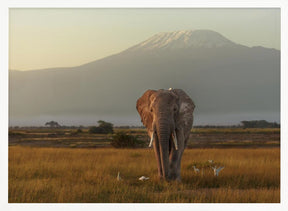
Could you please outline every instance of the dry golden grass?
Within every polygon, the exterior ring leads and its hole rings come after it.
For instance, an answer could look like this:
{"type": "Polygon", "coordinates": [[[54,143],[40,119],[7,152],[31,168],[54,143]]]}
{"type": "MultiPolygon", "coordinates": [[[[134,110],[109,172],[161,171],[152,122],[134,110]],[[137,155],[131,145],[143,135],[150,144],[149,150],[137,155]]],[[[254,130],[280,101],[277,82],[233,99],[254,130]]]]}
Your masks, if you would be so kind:
{"type": "Polygon", "coordinates": [[[41,202],[65,203],[70,202],[80,203],[133,202],[145,203],[158,202],[184,203],[189,202],[202,202],[206,203],[215,202],[280,202],[280,148],[252,149],[187,149],[184,153],[182,165],[182,183],[159,181],[157,175],[157,170],[153,150],[149,149],[79,149],[57,148],[36,148],[12,146],[9,149],[9,203],[15,203],[20,202],[24,203],[41,202]],[[218,165],[222,165],[226,168],[221,171],[219,177],[214,177],[207,160],[212,158],[218,165]],[[142,175],[149,176],[150,180],[142,182],[137,179],[142,175]],[[195,165],[201,169],[200,173],[194,173],[192,165],[195,165]],[[115,179],[119,170],[123,180],[119,182],[115,179]]]}

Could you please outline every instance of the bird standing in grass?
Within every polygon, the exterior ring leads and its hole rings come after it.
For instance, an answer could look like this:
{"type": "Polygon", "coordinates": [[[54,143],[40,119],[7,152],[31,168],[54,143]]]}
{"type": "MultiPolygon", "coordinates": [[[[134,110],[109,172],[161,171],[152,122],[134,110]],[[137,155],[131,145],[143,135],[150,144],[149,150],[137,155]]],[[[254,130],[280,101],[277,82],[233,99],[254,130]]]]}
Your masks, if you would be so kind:
{"type": "Polygon", "coordinates": [[[199,169],[195,167],[195,165],[192,167],[194,168],[194,172],[199,173],[201,171],[199,169]]]}
{"type": "Polygon", "coordinates": [[[117,181],[121,181],[122,179],[120,176],[120,172],[118,172],[117,177],[117,181]]]}
{"type": "Polygon", "coordinates": [[[212,167],[212,168],[214,172],[214,176],[218,176],[220,171],[224,169],[224,167],[219,167],[218,169],[215,165],[215,167],[212,167]]]}
{"type": "Polygon", "coordinates": [[[208,160],[209,163],[214,163],[214,161],[212,160],[208,160]]]}

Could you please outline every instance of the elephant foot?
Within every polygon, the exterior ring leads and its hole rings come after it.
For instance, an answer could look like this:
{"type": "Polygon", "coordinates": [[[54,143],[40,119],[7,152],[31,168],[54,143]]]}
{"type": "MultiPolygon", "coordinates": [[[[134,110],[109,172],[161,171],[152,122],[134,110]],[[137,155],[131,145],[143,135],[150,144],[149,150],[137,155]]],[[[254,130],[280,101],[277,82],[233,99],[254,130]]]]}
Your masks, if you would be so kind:
{"type": "Polygon", "coordinates": [[[167,176],[165,177],[164,175],[160,174],[158,174],[159,179],[162,181],[172,181],[181,182],[181,176],[175,172],[176,173],[171,173],[167,176]]]}
{"type": "Polygon", "coordinates": [[[177,176],[176,174],[172,174],[168,177],[172,180],[174,180],[178,177],[177,176]]]}
{"type": "Polygon", "coordinates": [[[166,177],[162,175],[159,175],[159,179],[160,181],[164,181],[169,182],[175,180],[170,177],[171,176],[166,176],[166,177]]]}
{"type": "Polygon", "coordinates": [[[181,182],[181,176],[176,174],[171,174],[166,178],[164,179],[167,181],[174,181],[181,182]]]}
{"type": "Polygon", "coordinates": [[[181,176],[177,177],[175,181],[179,183],[181,183],[181,177],[179,177],[181,176]]]}
{"type": "Polygon", "coordinates": [[[169,179],[164,180],[169,183],[177,184],[181,183],[181,178],[177,178],[173,179],[169,178],[169,179]]]}
{"type": "Polygon", "coordinates": [[[165,179],[163,175],[158,175],[160,181],[166,180],[165,179]]]}

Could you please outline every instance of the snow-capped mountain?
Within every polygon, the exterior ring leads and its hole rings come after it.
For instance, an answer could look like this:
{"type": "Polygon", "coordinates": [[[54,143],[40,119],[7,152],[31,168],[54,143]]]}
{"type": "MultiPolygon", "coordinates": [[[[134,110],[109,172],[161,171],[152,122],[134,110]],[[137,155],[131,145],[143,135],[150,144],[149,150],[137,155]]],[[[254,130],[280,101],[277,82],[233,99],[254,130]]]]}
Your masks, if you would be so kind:
{"type": "Polygon", "coordinates": [[[169,49],[170,50],[177,49],[190,48],[194,47],[195,48],[204,48],[225,47],[229,47],[236,46],[236,44],[215,31],[207,30],[188,30],[184,31],[165,32],[159,33],[133,47],[129,48],[128,51],[134,51],[143,50],[141,51],[150,50],[156,50],[160,49],[165,50],[169,49]]]}
{"type": "MultiPolygon", "coordinates": [[[[33,71],[9,71],[9,123],[16,126],[22,118],[22,125],[31,118],[39,118],[43,117],[65,124],[65,116],[75,125],[80,124],[86,125],[92,123],[87,121],[88,117],[96,122],[101,119],[119,123],[123,117],[122,124],[131,124],[142,125],[135,107],[136,100],[148,89],[173,88],[180,88],[186,91],[196,103],[195,117],[195,124],[224,124],[228,122],[238,123],[243,120],[260,119],[265,119],[269,121],[279,121],[280,115],[280,51],[261,47],[249,47],[236,44],[217,32],[206,30],[197,30],[193,31],[182,31],[157,34],[143,42],[117,54],[79,66],[70,68],[56,68],[33,71]],[[132,117],[132,121],[125,122],[125,117],[132,117]]],[[[49,121],[45,118],[42,122],[49,121]]]]}

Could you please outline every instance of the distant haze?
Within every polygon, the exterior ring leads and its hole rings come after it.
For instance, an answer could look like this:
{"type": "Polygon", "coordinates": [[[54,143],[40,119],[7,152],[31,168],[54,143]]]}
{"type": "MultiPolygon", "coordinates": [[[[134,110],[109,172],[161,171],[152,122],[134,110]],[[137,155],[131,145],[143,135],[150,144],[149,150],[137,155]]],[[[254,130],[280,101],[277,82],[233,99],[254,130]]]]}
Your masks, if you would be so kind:
{"type": "Polygon", "coordinates": [[[78,66],[67,68],[54,68],[29,71],[9,71],[9,125],[44,125],[46,121],[53,120],[65,125],[94,125],[100,119],[110,121],[116,125],[141,125],[140,119],[135,108],[137,99],[148,89],[173,88],[181,88],[193,99],[196,105],[195,114],[195,124],[237,124],[244,120],[264,119],[270,121],[280,122],[280,50],[262,47],[249,47],[238,43],[213,30],[205,30],[184,30],[158,33],[116,54],[78,66]]]}

